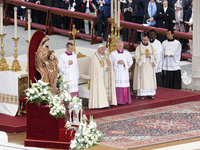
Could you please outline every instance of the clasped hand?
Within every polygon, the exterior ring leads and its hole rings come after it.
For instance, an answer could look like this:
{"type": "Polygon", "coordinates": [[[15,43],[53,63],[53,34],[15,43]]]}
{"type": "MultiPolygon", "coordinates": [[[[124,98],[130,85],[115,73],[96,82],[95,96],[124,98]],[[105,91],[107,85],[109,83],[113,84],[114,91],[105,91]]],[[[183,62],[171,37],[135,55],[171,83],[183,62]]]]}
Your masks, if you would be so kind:
{"type": "Polygon", "coordinates": [[[174,57],[174,55],[163,55],[166,57],[174,57]]]}
{"type": "Polygon", "coordinates": [[[123,60],[119,60],[118,63],[118,64],[122,64],[123,66],[124,62],[123,60]]]}
{"type": "Polygon", "coordinates": [[[72,59],[71,61],[70,59],[68,62],[69,65],[72,65],[73,63],[72,59]]]}
{"type": "Polygon", "coordinates": [[[106,67],[106,71],[110,71],[110,67],[106,67]]]}
{"type": "Polygon", "coordinates": [[[150,54],[146,54],[146,58],[150,58],[150,54]]]}

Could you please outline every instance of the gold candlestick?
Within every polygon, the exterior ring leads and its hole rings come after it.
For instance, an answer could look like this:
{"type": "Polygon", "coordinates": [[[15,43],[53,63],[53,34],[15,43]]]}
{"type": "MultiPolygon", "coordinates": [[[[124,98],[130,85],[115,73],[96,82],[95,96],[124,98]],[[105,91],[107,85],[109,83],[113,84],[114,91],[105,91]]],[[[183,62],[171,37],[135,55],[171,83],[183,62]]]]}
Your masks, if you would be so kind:
{"type": "Polygon", "coordinates": [[[114,23],[115,19],[114,18],[109,20],[111,20],[111,34],[110,38],[111,36],[111,41],[109,45],[109,53],[111,53],[111,52],[116,50],[117,49],[116,42],[116,35],[114,33],[114,23]]]}
{"type": "Polygon", "coordinates": [[[123,28],[121,27],[117,27],[115,28],[118,34],[117,42],[118,41],[120,40],[120,30],[123,28]]]}
{"type": "Polygon", "coordinates": [[[4,38],[6,34],[2,34],[1,36],[0,34],[1,40],[1,57],[2,55],[0,62],[0,71],[4,71],[9,70],[9,65],[7,63],[6,59],[4,58],[5,52],[4,51],[4,47],[3,38],[4,38]]]}
{"type": "Polygon", "coordinates": [[[79,33],[79,30],[76,30],[75,25],[73,25],[73,27],[72,31],[68,32],[73,35],[73,43],[74,47],[72,48],[74,48],[73,52],[76,53],[75,44],[75,37],[76,33],[79,33]]]}
{"type": "MultiPolygon", "coordinates": [[[[28,60],[27,62],[26,70],[28,73],[28,60]]],[[[27,40],[26,41],[29,45],[29,40],[27,40]]]]}
{"type": "Polygon", "coordinates": [[[17,51],[17,40],[18,42],[19,38],[11,38],[14,40],[15,44],[14,52],[15,50],[14,58],[15,58],[12,64],[11,69],[12,71],[16,72],[17,71],[21,71],[21,67],[18,60],[17,59],[18,56],[17,51]]]}

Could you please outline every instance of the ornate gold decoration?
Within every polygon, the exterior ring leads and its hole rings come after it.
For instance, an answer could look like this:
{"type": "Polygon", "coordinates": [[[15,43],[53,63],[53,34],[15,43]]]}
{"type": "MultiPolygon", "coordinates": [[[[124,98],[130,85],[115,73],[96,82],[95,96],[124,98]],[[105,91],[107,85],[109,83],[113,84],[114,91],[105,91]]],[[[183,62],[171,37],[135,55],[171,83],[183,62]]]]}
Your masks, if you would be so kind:
{"type": "Polygon", "coordinates": [[[149,54],[149,49],[145,49],[145,53],[146,55],[149,54]]]}
{"type": "Polygon", "coordinates": [[[4,71],[9,70],[9,65],[7,63],[6,59],[4,57],[5,53],[4,50],[4,46],[3,39],[6,34],[2,34],[1,36],[0,34],[1,40],[1,54],[0,67],[0,71],[4,71]]]}
{"type": "Polygon", "coordinates": [[[116,42],[120,40],[120,31],[122,28],[123,27],[118,27],[116,26],[115,28],[118,34],[118,37],[116,42]]]}
{"type": "Polygon", "coordinates": [[[111,53],[113,51],[117,50],[116,42],[120,40],[120,33],[121,27],[118,28],[116,23],[115,25],[114,22],[114,17],[112,20],[110,17],[111,23],[111,41],[109,45],[110,45],[109,48],[109,53],[111,53]],[[114,26],[115,28],[115,33],[114,30],[114,26]]]}
{"type": "Polygon", "coordinates": [[[101,67],[104,67],[104,61],[102,59],[100,62],[101,67]]]}
{"type": "Polygon", "coordinates": [[[79,30],[76,30],[75,25],[73,25],[73,27],[72,31],[69,31],[69,33],[73,35],[73,43],[74,47],[72,48],[74,48],[73,52],[76,53],[75,42],[75,37],[76,33],[79,33],[79,30]]]}
{"type": "MultiPolygon", "coordinates": [[[[23,76],[19,76],[18,79],[18,97],[19,99],[22,98],[26,97],[25,91],[28,87],[28,75],[21,75],[23,76]]],[[[22,102],[19,102],[19,114],[26,114],[26,103],[22,102]]]]}
{"type": "Polygon", "coordinates": [[[18,97],[14,95],[12,95],[4,94],[0,93],[0,102],[4,103],[17,104],[18,104],[18,97]]]}
{"type": "Polygon", "coordinates": [[[88,90],[90,90],[90,80],[88,80],[88,90]]]}
{"type": "Polygon", "coordinates": [[[79,52],[77,55],[77,58],[87,57],[87,56],[79,52]]]}
{"type": "MultiPolygon", "coordinates": [[[[27,62],[26,70],[28,73],[28,60],[27,62]]],[[[25,41],[29,44],[30,41],[28,40],[25,41]]]]}
{"type": "Polygon", "coordinates": [[[15,44],[14,52],[15,50],[14,58],[15,58],[12,64],[11,69],[12,71],[16,72],[17,71],[21,71],[22,70],[18,60],[17,59],[18,56],[17,51],[17,43],[19,39],[20,38],[11,38],[14,40],[15,44]]]}

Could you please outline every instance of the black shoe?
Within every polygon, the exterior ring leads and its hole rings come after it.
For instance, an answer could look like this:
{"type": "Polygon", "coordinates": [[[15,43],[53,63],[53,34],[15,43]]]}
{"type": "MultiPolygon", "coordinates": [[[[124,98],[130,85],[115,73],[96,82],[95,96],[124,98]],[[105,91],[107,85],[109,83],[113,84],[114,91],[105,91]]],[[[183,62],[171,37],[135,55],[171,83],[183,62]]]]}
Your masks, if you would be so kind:
{"type": "Polygon", "coordinates": [[[155,97],[153,96],[148,96],[148,99],[155,99],[155,97]]]}

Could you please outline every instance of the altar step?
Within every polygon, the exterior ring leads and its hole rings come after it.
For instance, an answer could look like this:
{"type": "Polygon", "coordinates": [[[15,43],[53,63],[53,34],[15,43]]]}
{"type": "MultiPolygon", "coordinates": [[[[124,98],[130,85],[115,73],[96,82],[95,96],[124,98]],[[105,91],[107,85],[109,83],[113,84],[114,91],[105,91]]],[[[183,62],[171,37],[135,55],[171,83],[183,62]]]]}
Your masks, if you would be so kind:
{"type": "Polygon", "coordinates": [[[0,114],[0,131],[13,132],[13,133],[22,132],[26,131],[26,116],[10,116],[2,114],[0,114]]]}
{"type": "MultiPolygon", "coordinates": [[[[98,118],[108,116],[116,115],[140,110],[148,109],[165,106],[194,101],[200,100],[200,93],[189,92],[187,91],[176,90],[164,88],[158,88],[156,92],[158,92],[157,93],[154,100],[147,99],[145,100],[136,99],[135,97],[132,97],[132,103],[130,104],[114,106],[111,106],[111,108],[95,109],[90,110],[87,108],[84,109],[84,113],[86,114],[88,118],[91,114],[94,118],[98,118]]],[[[3,131],[16,133],[18,132],[22,132],[26,131],[26,116],[16,116],[14,117],[2,114],[0,114],[0,130],[3,131]]]]}
{"type": "Polygon", "coordinates": [[[88,118],[91,114],[93,117],[94,118],[100,118],[102,117],[115,115],[137,111],[142,110],[149,109],[166,106],[171,105],[188,102],[200,100],[200,93],[189,92],[187,91],[178,90],[163,88],[158,88],[156,91],[155,99],[154,100],[148,99],[143,100],[137,99],[134,97],[132,97],[132,103],[130,104],[114,106],[109,107],[111,108],[95,109],[89,110],[87,107],[84,111],[88,118]]]}

